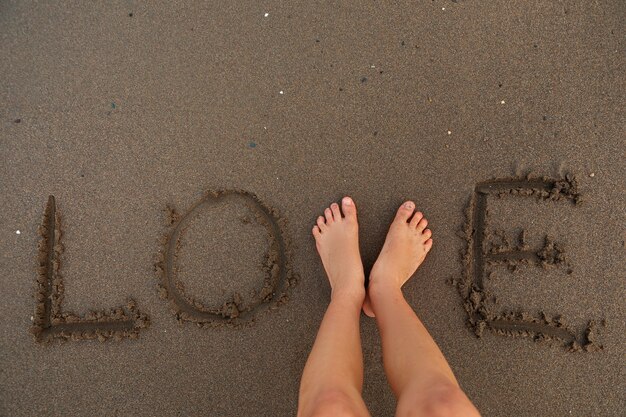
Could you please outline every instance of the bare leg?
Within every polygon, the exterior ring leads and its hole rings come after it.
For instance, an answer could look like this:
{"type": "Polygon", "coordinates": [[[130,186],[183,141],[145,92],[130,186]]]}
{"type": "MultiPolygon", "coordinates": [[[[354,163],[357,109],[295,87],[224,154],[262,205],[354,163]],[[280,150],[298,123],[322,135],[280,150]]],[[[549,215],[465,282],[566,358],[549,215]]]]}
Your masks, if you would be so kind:
{"type": "Polygon", "coordinates": [[[432,246],[431,231],[426,228],[427,222],[421,212],[414,212],[414,202],[407,202],[400,207],[391,226],[382,250],[372,269],[368,291],[368,300],[363,307],[368,315],[375,315],[382,339],[383,359],[385,370],[390,384],[398,400],[396,416],[479,416],[478,412],[460,388],[446,360],[436,344],[403,296],[401,287],[414,273],[432,246]]]}
{"type": "Polygon", "coordinates": [[[359,250],[356,208],[353,201],[346,197],[342,202],[343,218],[337,204],[333,203],[317,221],[317,225],[313,227],[313,235],[332,289],[330,303],[321,324],[314,344],[304,369],[300,387],[298,417],[321,416],[370,416],[361,397],[363,379],[363,362],[359,329],[360,313],[365,294],[363,268],[359,250]]]}

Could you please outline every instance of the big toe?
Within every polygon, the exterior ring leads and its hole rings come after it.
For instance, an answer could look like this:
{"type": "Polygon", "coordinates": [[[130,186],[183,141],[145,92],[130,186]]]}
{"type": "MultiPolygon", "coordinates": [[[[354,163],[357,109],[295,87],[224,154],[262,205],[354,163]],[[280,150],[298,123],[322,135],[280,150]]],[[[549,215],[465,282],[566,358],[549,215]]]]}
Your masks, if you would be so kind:
{"type": "Polygon", "coordinates": [[[342,199],[342,210],[344,215],[346,219],[349,219],[356,220],[356,207],[353,200],[349,197],[347,196],[342,199]]]}
{"type": "Polygon", "coordinates": [[[411,216],[412,215],[415,208],[415,203],[411,201],[408,201],[403,204],[400,207],[397,212],[396,216],[396,220],[407,222],[408,220],[411,216]]]}

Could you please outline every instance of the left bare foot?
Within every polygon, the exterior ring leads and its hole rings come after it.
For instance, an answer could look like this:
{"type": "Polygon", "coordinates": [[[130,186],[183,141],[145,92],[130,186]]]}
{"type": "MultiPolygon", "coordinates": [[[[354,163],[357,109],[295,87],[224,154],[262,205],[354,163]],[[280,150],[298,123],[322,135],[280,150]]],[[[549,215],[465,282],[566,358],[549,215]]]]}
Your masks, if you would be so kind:
{"type": "Polygon", "coordinates": [[[331,299],[338,297],[347,297],[352,298],[362,303],[365,296],[364,279],[364,272],[359,249],[358,236],[358,227],[356,206],[350,197],[343,197],[341,211],[338,204],[334,203],[324,211],[324,216],[319,216],[312,232],[315,238],[316,246],[329,280],[332,290],[331,299]]]}

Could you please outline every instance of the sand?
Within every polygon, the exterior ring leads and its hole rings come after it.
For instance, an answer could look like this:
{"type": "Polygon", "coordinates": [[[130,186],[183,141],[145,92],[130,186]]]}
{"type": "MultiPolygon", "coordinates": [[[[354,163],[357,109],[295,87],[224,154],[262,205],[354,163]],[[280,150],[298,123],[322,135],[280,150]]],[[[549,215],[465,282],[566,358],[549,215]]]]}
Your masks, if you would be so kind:
{"type": "MultiPolygon", "coordinates": [[[[367,3],[256,2],[51,4],[7,2],[0,3],[0,193],[0,265],[3,288],[0,315],[0,415],[137,415],[284,416],[295,415],[299,378],[329,298],[329,289],[309,231],[316,217],[331,202],[351,194],[359,209],[362,253],[366,269],[372,266],[397,205],[411,197],[428,217],[435,243],[426,261],[405,288],[406,297],[432,333],[471,399],[485,416],[619,416],[626,407],[623,353],[626,347],[624,197],[624,3],[616,1],[494,2],[436,0],[393,4],[367,3]]],[[[385,379],[376,324],[363,315],[362,334],[365,363],[364,399],[374,416],[393,415],[395,401],[385,379]]]]}

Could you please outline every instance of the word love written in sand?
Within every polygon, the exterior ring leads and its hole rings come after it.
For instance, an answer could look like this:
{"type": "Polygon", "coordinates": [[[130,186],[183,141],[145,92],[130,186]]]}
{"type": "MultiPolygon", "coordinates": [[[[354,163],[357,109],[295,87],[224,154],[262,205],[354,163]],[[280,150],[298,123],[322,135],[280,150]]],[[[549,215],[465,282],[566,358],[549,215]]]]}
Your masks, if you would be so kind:
{"type": "MultiPolygon", "coordinates": [[[[489,198],[536,198],[548,202],[577,205],[581,202],[576,179],[568,174],[564,179],[559,180],[543,177],[496,179],[477,184],[466,211],[466,221],[463,232],[467,245],[462,253],[463,275],[461,280],[452,280],[463,300],[468,317],[467,324],[480,338],[486,329],[498,335],[531,337],[536,341],[556,342],[566,347],[571,351],[592,351],[601,350],[602,346],[595,341],[596,322],[590,319],[585,329],[577,332],[568,327],[564,318],[560,315],[551,317],[541,312],[539,317],[526,312],[503,311],[496,308],[495,299],[486,291],[484,282],[492,273],[492,267],[502,265],[508,266],[509,270],[515,271],[520,264],[534,265],[544,268],[567,267],[567,263],[561,245],[546,236],[543,247],[531,249],[526,242],[525,231],[521,230],[517,244],[510,242],[502,231],[495,233],[496,242],[490,241],[487,230],[488,216],[487,206],[489,198]]],[[[569,266],[567,273],[573,273],[569,266]]]]}
{"type": "MultiPolygon", "coordinates": [[[[163,248],[155,264],[160,296],[168,301],[179,322],[192,322],[200,326],[238,326],[252,323],[259,312],[277,308],[287,300],[287,289],[297,283],[289,264],[283,222],[275,210],[266,206],[253,194],[238,189],[208,193],[182,216],[172,209],[168,209],[170,231],[162,239],[163,248]],[[262,287],[245,301],[237,292],[218,306],[208,306],[186,294],[184,286],[177,278],[176,261],[181,248],[181,239],[193,218],[203,209],[213,206],[221,201],[230,204],[243,204],[251,210],[256,221],[265,228],[268,238],[268,249],[263,267],[265,273],[262,287]]],[[[487,198],[537,198],[546,202],[578,204],[580,200],[576,180],[569,175],[563,179],[537,178],[533,177],[498,179],[478,183],[466,211],[467,221],[463,231],[467,244],[462,257],[464,267],[462,279],[452,281],[461,296],[468,316],[467,324],[479,338],[487,330],[498,335],[531,337],[537,341],[555,341],[574,351],[591,351],[603,348],[594,340],[595,322],[591,319],[586,328],[578,332],[568,328],[562,316],[550,317],[541,313],[539,318],[523,311],[518,312],[498,310],[493,299],[485,288],[484,281],[491,273],[491,266],[506,265],[513,271],[521,264],[533,264],[544,268],[567,266],[561,245],[546,237],[543,247],[531,250],[526,243],[523,230],[515,246],[502,234],[494,233],[500,239],[500,243],[490,242],[487,230],[487,198]]],[[[51,196],[46,207],[43,224],[40,230],[42,237],[39,250],[39,271],[36,296],[37,302],[32,330],[37,341],[49,341],[56,338],[67,340],[136,338],[140,330],[148,326],[148,317],[139,311],[134,301],[129,301],[127,306],[105,311],[92,311],[82,316],[62,311],[63,279],[59,272],[61,251],[61,224],[54,197],[51,196]]]]}
{"type": "MultiPolygon", "coordinates": [[[[154,267],[160,281],[158,286],[161,297],[167,300],[179,321],[189,321],[201,326],[238,326],[252,323],[256,315],[263,311],[276,308],[287,300],[287,288],[297,284],[289,264],[287,247],[283,231],[285,225],[276,211],[266,206],[253,194],[238,189],[208,193],[182,216],[169,208],[169,224],[172,230],[163,237],[163,248],[154,267]],[[267,230],[269,246],[263,267],[265,277],[261,289],[246,300],[236,293],[219,307],[208,307],[186,294],[182,283],[176,279],[176,260],[180,247],[180,240],[192,219],[203,209],[214,205],[220,202],[231,204],[244,204],[254,214],[255,220],[267,230]]],[[[129,300],[126,306],[103,311],[91,311],[83,315],[62,311],[64,284],[60,269],[60,261],[63,248],[61,244],[61,218],[57,210],[55,198],[50,195],[45,211],[43,223],[39,231],[42,237],[39,247],[39,270],[37,284],[35,313],[31,330],[37,341],[46,342],[56,339],[68,340],[97,339],[103,341],[108,339],[137,338],[140,330],[149,326],[149,318],[138,309],[135,301],[129,300]]]]}

